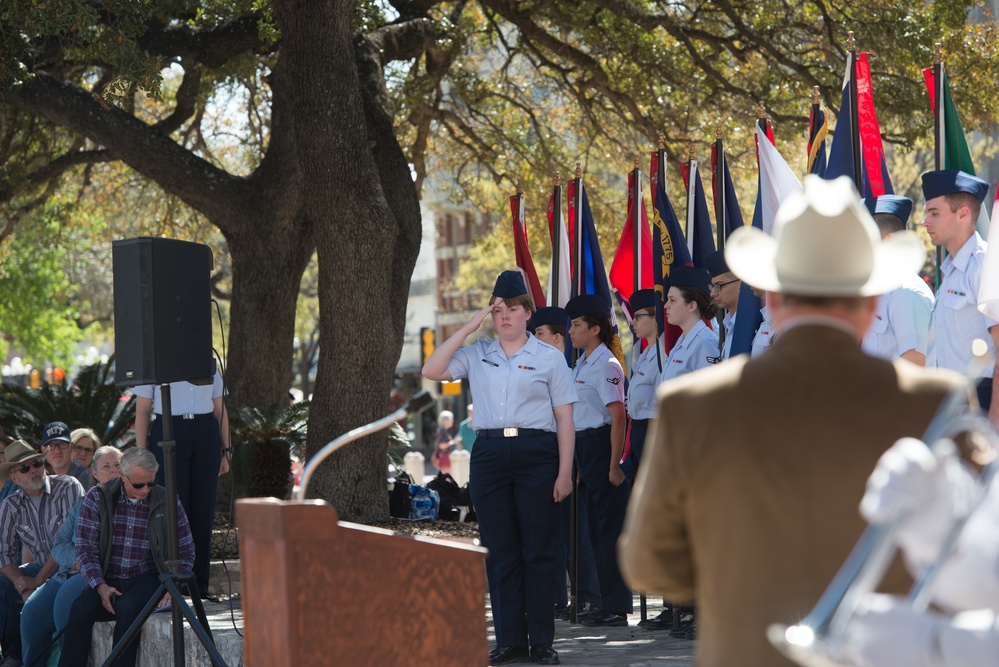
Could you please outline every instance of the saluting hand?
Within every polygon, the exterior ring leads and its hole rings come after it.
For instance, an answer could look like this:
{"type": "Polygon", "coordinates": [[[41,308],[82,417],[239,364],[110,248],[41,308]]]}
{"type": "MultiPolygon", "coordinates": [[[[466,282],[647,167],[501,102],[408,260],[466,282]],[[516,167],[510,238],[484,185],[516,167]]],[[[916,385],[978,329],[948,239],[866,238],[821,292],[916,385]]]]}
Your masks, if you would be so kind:
{"type": "Polygon", "coordinates": [[[471,333],[478,330],[485,318],[493,313],[495,306],[491,304],[484,309],[476,312],[469,321],[467,326],[471,327],[469,333],[471,333]]]}

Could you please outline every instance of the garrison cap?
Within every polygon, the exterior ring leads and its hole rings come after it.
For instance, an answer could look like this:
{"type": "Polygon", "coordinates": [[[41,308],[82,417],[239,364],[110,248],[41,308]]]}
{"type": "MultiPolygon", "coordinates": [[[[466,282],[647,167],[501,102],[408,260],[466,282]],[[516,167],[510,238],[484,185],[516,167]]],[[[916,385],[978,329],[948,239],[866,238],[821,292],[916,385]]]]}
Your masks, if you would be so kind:
{"type": "Polygon", "coordinates": [[[554,307],[543,307],[534,312],[527,326],[528,330],[534,333],[539,325],[559,325],[568,328],[569,324],[569,316],[565,309],[554,307]]]}
{"type": "Polygon", "coordinates": [[[710,282],[711,276],[707,270],[693,267],[680,266],[682,267],[675,267],[671,270],[669,278],[669,283],[671,287],[685,287],[698,289],[709,295],[710,293],[710,282]]]}
{"type": "Polygon", "coordinates": [[[922,175],[922,186],[924,197],[927,201],[945,195],[960,193],[969,193],[976,197],[979,202],[983,202],[989,187],[987,182],[977,177],[956,169],[949,169],[927,172],[922,175]]]}
{"type": "Polygon", "coordinates": [[[587,294],[576,296],[568,301],[565,308],[570,318],[574,319],[589,314],[600,314],[605,316],[609,316],[610,310],[610,305],[607,300],[598,295],[587,294]]]}
{"type": "Polygon", "coordinates": [[[655,290],[651,288],[638,290],[633,293],[629,301],[630,307],[633,314],[640,310],[650,308],[654,308],[656,303],[656,297],[655,290]]]}
{"type": "Polygon", "coordinates": [[[911,199],[902,196],[886,195],[865,198],[862,201],[872,216],[878,214],[888,214],[900,219],[903,223],[907,224],[913,207],[913,203],[911,199]]]}
{"type": "Polygon", "coordinates": [[[730,271],[725,259],[723,250],[717,250],[707,255],[705,259],[705,267],[713,278],[730,271]]]}
{"type": "Polygon", "coordinates": [[[508,270],[501,273],[497,279],[492,293],[494,297],[507,298],[511,298],[527,294],[526,284],[520,271],[512,270],[508,270]]]}

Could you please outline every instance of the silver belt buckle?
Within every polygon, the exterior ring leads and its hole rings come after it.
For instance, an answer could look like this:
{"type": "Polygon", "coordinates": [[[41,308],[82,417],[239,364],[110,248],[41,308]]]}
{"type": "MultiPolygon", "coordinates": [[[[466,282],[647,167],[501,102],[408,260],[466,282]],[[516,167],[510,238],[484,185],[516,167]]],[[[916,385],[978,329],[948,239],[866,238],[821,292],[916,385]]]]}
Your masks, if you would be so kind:
{"type": "Polygon", "coordinates": [[[185,420],[192,420],[194,419],[196,415],[192,413],[186,413],[182,415],[182,419],[185,420]]]}
{"type": "Polygon", "coordinates": [[[504,437],[518,437],[519,428],[504,428],[503,433],[504,437]]]}

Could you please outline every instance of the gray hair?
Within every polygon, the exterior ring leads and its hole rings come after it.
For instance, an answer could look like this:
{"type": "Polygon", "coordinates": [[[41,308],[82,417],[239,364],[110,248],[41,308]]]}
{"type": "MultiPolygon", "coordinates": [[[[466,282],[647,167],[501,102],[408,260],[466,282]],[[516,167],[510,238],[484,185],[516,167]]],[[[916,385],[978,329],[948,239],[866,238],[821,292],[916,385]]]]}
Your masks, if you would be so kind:
{"type": "Polygon", "coordinates": [[[129,476],[134,468],[141,468],[155,474],[158,471],[159,465],[154,455],[149,449],[136,447],[133,447],[126,450],[122,455],[120,462],[120,466],[124,475],[129,476]]]}
{"type": "Polygon", "coordinates": [[[107,445],[97,448],[93,455],[91,467],[96,470],[101,459],[110,454],[114,454],[118,457],[119,461],[123,453],[117,448],[110,445],[107,445]]]}

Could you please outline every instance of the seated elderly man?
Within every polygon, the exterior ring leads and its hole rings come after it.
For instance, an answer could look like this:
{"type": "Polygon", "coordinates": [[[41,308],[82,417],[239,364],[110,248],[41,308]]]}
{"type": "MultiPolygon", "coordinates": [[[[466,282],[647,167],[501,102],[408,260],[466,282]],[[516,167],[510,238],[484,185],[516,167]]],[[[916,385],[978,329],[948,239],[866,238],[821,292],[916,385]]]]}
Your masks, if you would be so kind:
{"type": "Polygon", "coordinates": [[[20,488],[0,504],[0,571],[6,576],[0,577],[0,617],[4,630],[2,641],[4,657],[3,667],[16,667],[21,665],[20,611],[22,603],[52,575],[57,571],[57,564],[51,553],[51,545],[55,542],[59,529],[83,494],[83,489],[78,480],[72,477],[46,474],[41,454],[23,441],[15,441],[4,449],[6,462],[0,465],[0,477],[8,476],[20,488]],[[31,561],[20,565],[23,547],[30,553],[31,561]]]}
{"type": "MultiPolygon", "coordinates": [[[[63,639],[59,667],[86,666],[90,652],[93,624],[98,621],[115,620],[114,641],[115,646],[160,586],[159,573],[167,573],[168,529],[165,510],[167,502],[177,502],[179,547],[183,570],[190,571],[194,565],[195,550],[188,519],[179,501],[167,498],[165,488],[154,483],[159,464],[150,450],[132,447],[123,454],[120,463],[121,477],[97,485],[88,492],[80,510],[75,538],[79,568],[88,585],[73,604],[63,639]]],[[[134,666],[139,644],[132,641],[115,664],[119,667],[134,666]]]]}

